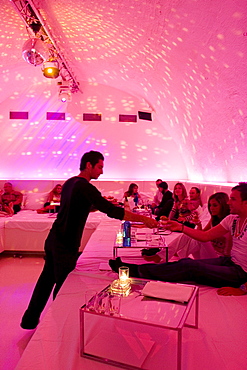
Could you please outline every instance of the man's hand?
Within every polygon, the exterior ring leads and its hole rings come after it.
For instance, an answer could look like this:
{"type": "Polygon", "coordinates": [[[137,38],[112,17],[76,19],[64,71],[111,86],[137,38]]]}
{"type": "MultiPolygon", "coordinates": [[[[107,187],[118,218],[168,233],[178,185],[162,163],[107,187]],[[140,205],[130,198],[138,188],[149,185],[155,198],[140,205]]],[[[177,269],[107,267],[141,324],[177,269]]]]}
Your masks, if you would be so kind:
{"type": "Polygon", "coordinates": [[[159,224],[159,222],[154,219],[153,218],[142,215],[140,215],[136,213],[131,212],[125,209],[124,212],[124,220],[129,221],[138,222],[142,222],[146,227],[151,228],[158,228],[159,224]]]}
{"type": "Polygon", "coordinates": [[[149,228],[158,228],[159,224],[159,222],[154,219],[150,217],[151,218],[147,217],[144,217],[143,220],[142,220],[145,225],[149,228]]]}
{"type": "Polygon", "coordinates": [[[230,296],[239,296],[247,294],[242,290],[240,288],[226,287],[222,287],[217,290],[217,294],[219,295],[230,296]]]}

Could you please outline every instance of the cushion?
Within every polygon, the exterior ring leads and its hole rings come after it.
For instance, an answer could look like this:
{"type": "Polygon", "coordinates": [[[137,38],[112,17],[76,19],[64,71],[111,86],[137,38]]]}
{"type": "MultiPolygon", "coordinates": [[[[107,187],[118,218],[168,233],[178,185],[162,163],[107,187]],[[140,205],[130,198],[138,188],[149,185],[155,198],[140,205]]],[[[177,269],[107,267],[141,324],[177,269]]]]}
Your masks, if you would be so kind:
{"type": "Polygon", "coordinates": [[[210,220],[211,216],[208,210],[208,206],[206,202],[202,207],[198,207],[197,211],[198,211],[199,218],[201,221],[203,229],[204,228],[210,220]]]}
{"type": "Polygon", "coordinates": [[[111,191],[100,190],[102,195],[102,196],[109,197],[109,196],[113,197],[119,201],[121,201],[123,198],[124,194],[124,190],[121,188],[122,189],[110,190],[111,191]]]}
{"type": "Polygon", "coordinates": [[[24,197],[23,205],[23,209],[30,210],[36,210],[43,207],[45,202],[47,202],[49,194],[49,192],[44,192],[46,193],[27,193],[24,197]]]}

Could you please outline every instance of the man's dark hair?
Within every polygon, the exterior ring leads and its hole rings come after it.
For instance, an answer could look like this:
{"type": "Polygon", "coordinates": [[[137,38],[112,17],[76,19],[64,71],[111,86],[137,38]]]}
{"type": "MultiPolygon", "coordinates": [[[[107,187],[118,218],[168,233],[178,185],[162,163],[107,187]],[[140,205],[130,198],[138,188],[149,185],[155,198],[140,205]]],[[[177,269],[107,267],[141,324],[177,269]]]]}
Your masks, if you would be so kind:
{"type": "Polygon", "coordinates": [[[162,182],[157,186],[160,187],[164,190],[167,190],[168,188],[168,186],[167,182],[164,181],[162,182]]]}
{"type": "Polygon", "coordinates": [[[104,156],[100,152],[96,151],[85,152],[81,159],[80,166],[80,171],[84,170],[86,167],[86,163],[88,162],[92,163],[91,164],[93,168],[99,161],[100,160],[104,160],[104,156]]]}
{"type": "Polygon", "coordinates": [[[235,190],[239,191],[241,196],[242,201],[246,201],[247,199],[247,183],[245,182],[240,182],[238,185],[232,188],[232,191],[235,190]]]}
{"type": "Polygon", "coordinates": [[[191,187],[191,189],[195,189],[197,194],[200,194],[201,192],[201,190],[197,187],[193,187],[195,186],[191,187]]]}

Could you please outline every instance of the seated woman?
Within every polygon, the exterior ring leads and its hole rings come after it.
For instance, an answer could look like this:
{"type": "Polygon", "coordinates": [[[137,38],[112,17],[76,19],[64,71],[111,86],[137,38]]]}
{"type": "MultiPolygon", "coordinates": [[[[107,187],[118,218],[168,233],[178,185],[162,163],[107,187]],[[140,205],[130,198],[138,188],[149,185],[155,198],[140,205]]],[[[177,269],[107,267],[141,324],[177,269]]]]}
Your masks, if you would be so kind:
{"type": "MultiPolygon", "coordinates": [[[[232,245],[232,240],[229,232],[227,234],[210,242],[200,242],[189,237],[183,234],[177,239],[171,242],[168,246],[168,259],[172,258],[176,254],[180,258],[186,258],[191,254],[196,259],[200,259],[213,258],[221,256],[230,256],[230,253],[232,245]]],[[[226,216],[230,214],[230,210],[228,204],[229,198],[227,194],[223,192],[219,192],[210,196],[208,202],[208,210],[211,216],[210,220],[203,229],[205,231],[210,229],[214,226],[218,225],[226,216]]],[[[161,251],[152,256],[144,256],[145,261],[152,261],[158,263],[167,257],[166,256],[165,251],[161,251]]],[[[202,230],[202,226],[200,220],[196,222],[198,229],[202,230]]]]}
{"type": "Polygon", "coordinates": [[[52,189],[52,190],[49,194],[48,199],[49,200],[45,203],[43,208],[37,210],[37,213],[45,213],[49,212],[53,213],[58,211],[59,207],[60,206],[53,203],[59,203],[60,205],[61,193],[62,189],[62,185],[58,184],[52,189]]]}
{"type": "Polygon", "coordinates": [[[134,183],[131,183],[129,186],[128,190],[124,193],[124,202],[128,202],[130,203],[129,205],[131,209],[138,206],[141,202],[141,197],[139,193],[138,192],[138,185],[134,183]],[[132,203],[134,204],[131,204],[132,203]]]}
{"type": "MultiPolygon", "coordinates": [[[[187,192],[185,186],[181,183],[179,182],[175,184],[173,194],[174,202],[173,207],[169,215],[169,219],[178,221],[179,222],[184,224],[189,227],[194,228],[196,224],[192,222],[193,217],[193,213],[195,210],[196,203],[191,203],[187,195],[187,192]]],[[[198,203],[198,208],[199,204],[200,203],[196,202],[198,203]]]]}

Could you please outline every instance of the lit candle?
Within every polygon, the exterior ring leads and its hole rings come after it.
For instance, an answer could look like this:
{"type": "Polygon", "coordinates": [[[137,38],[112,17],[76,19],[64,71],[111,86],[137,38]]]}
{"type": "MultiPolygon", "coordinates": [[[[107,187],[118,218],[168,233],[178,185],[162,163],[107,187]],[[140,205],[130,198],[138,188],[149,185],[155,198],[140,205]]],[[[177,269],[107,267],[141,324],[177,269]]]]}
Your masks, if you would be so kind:
{"type": "Polygon", "coordinates": [[[119,268],[119,276],[120,284],[122,285],[126,285],[124,284],[128,283],[129,279],[129,268],[124,266],[120,267],[119,268]]]}
{"type": "Polygon", "coordinates": [[[116,244],[118,245],[122,245],[123,241],[123,236],[121,231],[120,230],[117,234],[116,239],[116,244]]]}

